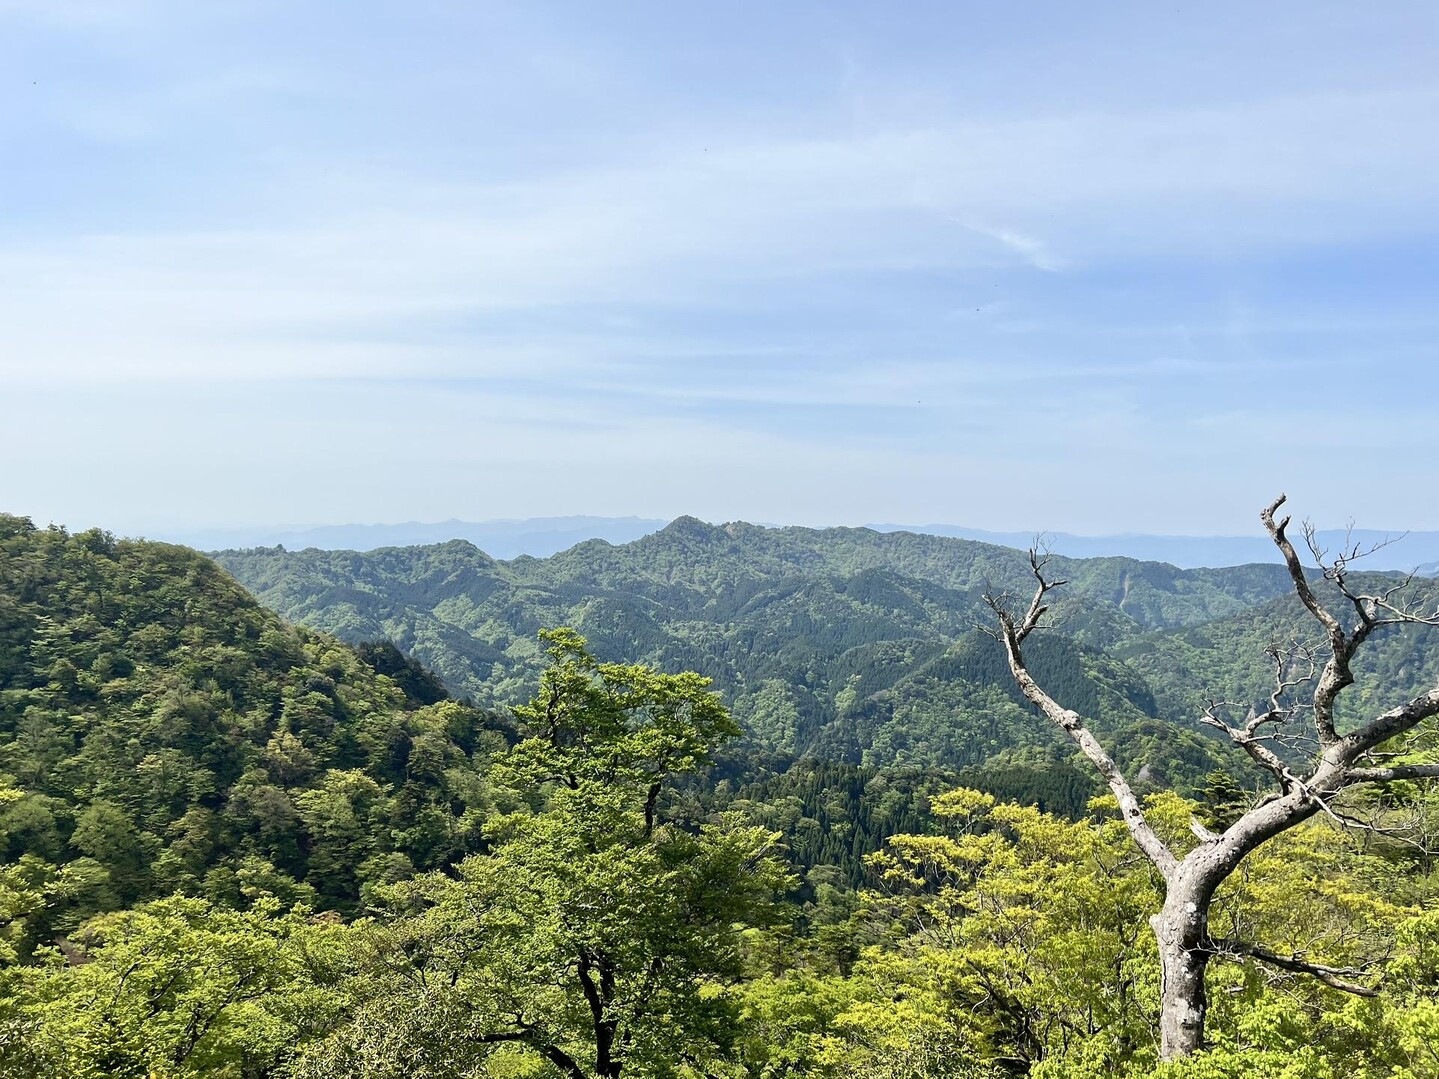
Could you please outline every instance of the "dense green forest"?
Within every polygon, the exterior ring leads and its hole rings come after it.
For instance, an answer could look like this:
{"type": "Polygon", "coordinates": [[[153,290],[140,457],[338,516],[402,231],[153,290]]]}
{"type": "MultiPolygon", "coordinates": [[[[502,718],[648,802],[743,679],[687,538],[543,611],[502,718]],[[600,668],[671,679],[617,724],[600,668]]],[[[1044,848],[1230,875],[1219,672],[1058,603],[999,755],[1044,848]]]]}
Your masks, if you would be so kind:
{"type": "Polygon", "coordinates": [[[368,885],[452,863],[482,845],[481,825],[489,811],[481,764],[506,745],[507,722],[450,699],[438,682],[391,646],[353,649],[329,637],[290,626],[261,606],[211,561],[185,547],[118,541],[96,530],[72,536],[0,517],[0,774],[24,796],[0,810],[0,836],[34,887],[57,895],[40,913],[13,918],[9,928],[22,950],[48,932],[69,930],[92,914],[180,890],[232,903],[257,888],[321,906],[352,910],[368,885]]]}
{"type": "MultiPolygon", "coordinates": [[[[1062,761],[1070,751],[1059,733],[1038,722],[1013,685],[999,646],[984,631],[993,621],[983,595],[1027,590],[1031,571],[1024,552],[960,539],[859,529],[768,529],[741,523],[716,527],[683,517],[662,531],[621,547],[593,540],[550,558],[497,562],[465,543],[356,552],[259,550],[221,552],[215,557],[265,603],[287,618],[355,641],[388,638],[439,674],[454,691],[493,707],[510,706],[532,693],[541,658],[534,636],[545,625],[574,625],[604,654],[699,671],[713,679],[753,742],[776,753],[878,767],[1042,767],[1062,761]]],[[[1315,636],[1280,564],[1193,570],[1117,558],[1053,559],[1054,572],[1069,581],[1052,612],[1057,632],[1034,644],[1035,673],[1067,703],[1092,718],[1123,761],[1162,783],[1189,785],[1232,761],[1197,721],[1208,697],[1259,705],[1268,691],[1267,644],[1315,636]]],[[[1384,640],[1360,661],[1364,694],[1413,691],[1439,674],[1439,634],[1432,630],[1384,640]]]]}
{"type": "MultiPolygon", "coordinates": [[[[1111,797],[1011,684],[1000,643],[983,631],[981,593],[1025,589],[1028,564],[1018,552],[934,537],[705,526],[687,519],[625,548],[592,542],[550,559],[495,563],[465,544],[356,554],[256,550],[210,559],[183,548],[0,520],[0,1075],[76,1077],[709,1077],[1241,1077],[1417,1079],[1439,1075],[1439,877],[1423,843],[1341,831],[1326,817],[1289,830],[1251,856],[1215,899],[1212,921],[1361,982],[1362,994],[1236,953],[1214,957],[1208,1051],[1167,1065],[1156,1060],[1158,957],[1148,925],[1164,883],[1135,851],[1111,797]]],[[[1057,564],[1071,588],[1028,657],[1035,676],[1082,713],[1134,777],[1156,828],[1181,853],[1254,800],[1235,755],[1191,722],[1207,691],[1249,706],[1266,693],[1264,646],[1303,627],[1282,566],[1189,572],[1120,560],[1057,564]]],[[[1379,637],[1360,668],[1355,702],[1384,707],[1434,679],[1439,662],[1431,629],[1379,637]]],[[[1439,832],[1439,792],[1420,780],[1352,810],[1405,817],[1411,837],[1439,832]]],[[[1435,750],[1421,738],[1403,746],[1409,760],[1435,750]]]]}

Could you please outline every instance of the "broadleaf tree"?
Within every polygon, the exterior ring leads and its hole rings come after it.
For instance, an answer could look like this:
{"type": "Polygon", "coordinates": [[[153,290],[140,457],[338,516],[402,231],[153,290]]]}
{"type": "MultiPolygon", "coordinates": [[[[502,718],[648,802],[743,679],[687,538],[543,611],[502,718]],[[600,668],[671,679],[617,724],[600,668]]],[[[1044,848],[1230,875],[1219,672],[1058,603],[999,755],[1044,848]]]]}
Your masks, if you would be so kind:
{"type": "Polygon", "coordinates": [[[492,820],[485,829],[492,849],[463,862],[455,875],[430,874],[380,890],[395,914],[369,931],[372,957],[353,1020],[307,1062],[312,1075],[452,1075],[511,1054],[574,1079],[618,1079],[622,1074],[669,1075],[725,1058],[737,1034],[738,1008],[725,986],[742,975],[743,927],[769,921],[790,878],[775,849],[778,836],[725,815],[694,830],[662,819],[659,796],[669,778],[702,767],[715,743],[738,730],[702,676],[597,661],[573,630],[546,631],[550,662],[533,702],[516,710],[529,735],[493,771],[497,784],[510,784],[517,808],[492,820]]]}

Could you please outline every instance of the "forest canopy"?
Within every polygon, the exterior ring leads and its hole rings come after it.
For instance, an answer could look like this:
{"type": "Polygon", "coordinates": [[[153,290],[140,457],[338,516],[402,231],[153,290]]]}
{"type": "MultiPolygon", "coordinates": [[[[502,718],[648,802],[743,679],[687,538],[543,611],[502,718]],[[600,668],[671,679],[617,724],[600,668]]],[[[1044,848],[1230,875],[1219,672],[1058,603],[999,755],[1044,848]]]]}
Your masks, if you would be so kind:
{"type": "MultiPolygon", "coordinates": [[[[0,1074],[17,1076],[442,1077],[518,1076],[999,1077],[1283,1076],[1304,1079],[1439,1077],[1439,938],[1433,861],[1418,846],[1347,834],[1321,815],[1258,849],[1216,894],[1211,919],[1228,933],[1339,971],[1373,991],[1361,996],[1238,953],[1212,957],[1208,1048],[1183,1062],[1159,1063],[1159,955],[1147,921],[1163,904],[1164,879],[1136,853],[1116,806],[1078,762],[1059,752],[952,760],[798,756],[767,743],[731,713],[724,687],[708,673],[602,651],[575,628],[536,635],[537,677],[526,697],[501,713],[458,701],[422,666],[385,642],[355,645],[283,622],[208,559],[187,549],[0,520],[0,921],[0,1074]]],[[[1068,694],[1109,714],[1132,705],[1141,767],[1184,745],[1155,702],[1170,693],[1121,660],[1058,637],[1034,662],[1068,694]]],[[[1157,775],[1138,792],[1155,832],[1182,855],[1254,797],[1196,733],[1182,732],[1205,751],[1183,765],[1190,782],[1178,791],[1157,775]]],[[[837,709],[857,739],[874,737],[858,718],[896,684],[875,676],[859,655],[916,664],[941,717],[948,689],[971,672],[1005,673],[989,639],[963,632],[954,647],[869,650],[841,661],[837,709]]],[[[1430,781],[1393,789],[1382,807],[1434,832],[1439,804],[1430,781]]],[[[991,676],[992,706],[954,715],[1039,725],[1040,717],[991,676]]],[[[773,669],[758,685],[774,725],[808,688],[773,669]]]]}

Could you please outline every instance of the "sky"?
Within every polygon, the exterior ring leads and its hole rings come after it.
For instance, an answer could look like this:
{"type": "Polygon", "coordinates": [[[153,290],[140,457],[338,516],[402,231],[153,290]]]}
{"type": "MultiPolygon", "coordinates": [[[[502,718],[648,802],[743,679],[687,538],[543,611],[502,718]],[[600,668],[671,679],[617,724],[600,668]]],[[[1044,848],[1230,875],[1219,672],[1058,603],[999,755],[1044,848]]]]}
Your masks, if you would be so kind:
{"type": "Polygon", "coordinates": [[[209,527],[603,514],[812,524],[939,521],[991,529],[1246,535],[1258,531],[1257,510],[1280,491],[1318,524],[1439,530],[1439,301],[1439,8],[1432,4],[843,2],[587,3],[0,0],[0,510],[133,535],[209,527]]]}

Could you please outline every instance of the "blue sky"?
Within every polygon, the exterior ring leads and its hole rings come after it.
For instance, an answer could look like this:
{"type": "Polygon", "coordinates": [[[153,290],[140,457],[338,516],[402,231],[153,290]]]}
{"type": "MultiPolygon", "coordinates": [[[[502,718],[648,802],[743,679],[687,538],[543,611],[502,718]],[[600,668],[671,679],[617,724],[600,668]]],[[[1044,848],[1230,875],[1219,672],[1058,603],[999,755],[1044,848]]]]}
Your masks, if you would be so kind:
{"type": "Polygon", "coordinates": [[[1439,7],[1416,4],[573,3],[292,3],[0,0],[0,507],[46,520],[139,533],[209,526],[589,514],[828,523],[948,521],[986,529],[1253,533],[1259,506],[1281,488],[1319,523],[1439,530],[1439,468],[1433,446],[1439,373],[1439,7]]]}

